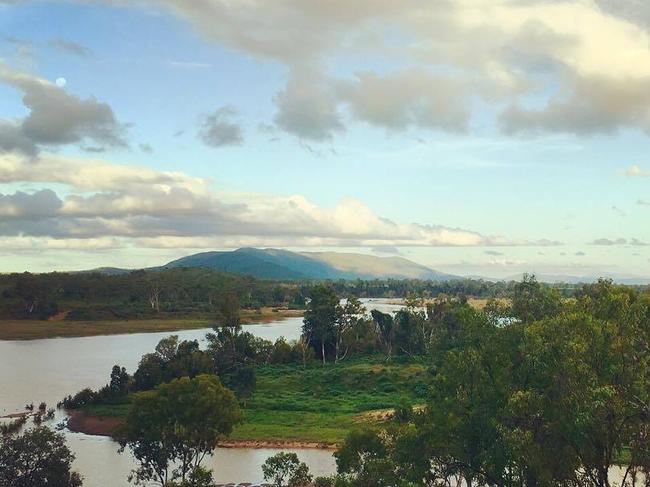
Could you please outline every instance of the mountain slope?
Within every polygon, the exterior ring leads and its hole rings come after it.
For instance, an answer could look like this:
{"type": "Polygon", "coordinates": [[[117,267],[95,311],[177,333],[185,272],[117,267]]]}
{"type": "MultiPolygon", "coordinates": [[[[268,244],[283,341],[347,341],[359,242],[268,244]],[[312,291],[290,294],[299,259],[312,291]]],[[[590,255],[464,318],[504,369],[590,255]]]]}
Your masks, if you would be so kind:
{"type": "Polygon", "coordinates": [[[371,278],[380,277],[385,278],[439,280],[455,279],[457,277],[439,272],[401,257],[379,257],[363,254],[328,252],[312,252],[303,254],[327,264],[341,273],[352,278],[371,278]]]}
{"type": "Polygon", "coordinates": [[[362,278],[366,279],[381,278],[445,280],[457,278],[451,275],[440,273],[421,265],[400,257],[378,257],[361,254],[326,252],[310,252],[300,253],[277,249],[242,248],[231,252],[205,252],[188,256],[168,263],[164,268],[183,267],[200,267],[216,269],[228,272],[250,275],[258,278],[284,280],[315,279],[349,279],[362,278]]]}

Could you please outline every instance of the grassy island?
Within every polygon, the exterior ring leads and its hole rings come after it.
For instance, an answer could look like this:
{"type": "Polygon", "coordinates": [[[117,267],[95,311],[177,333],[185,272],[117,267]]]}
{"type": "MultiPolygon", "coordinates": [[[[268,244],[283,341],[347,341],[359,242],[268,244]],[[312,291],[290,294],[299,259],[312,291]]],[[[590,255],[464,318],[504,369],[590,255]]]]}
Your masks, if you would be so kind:
{"type": "MultiPolygon", "coordinates": [[[[298,364],[260,366],[257,371],[257,386],[251,397],[243,402],[244,423],[236,427],[228,442],[290,443],[294,442],[314,444],[319,446],[338,444],[342,442],[349,431],[362,424],[370,425],[383,420],[391,409],[403,403],[416,404],[425,400],[430,377],[422,360],[399,358],[387,362],[384,356],[378,355],[349,360],[325,366],[315,363],[310,364],[305,368],[298,364]]],[[[131,402],[128,398],[124,402],[113,404],[98,404],[82,408],[85,422],[99,428],[89,432],[108,434],[128,411],[131,402]]],[[[80,420],[77,425],[84,428],[80,420]]]]}

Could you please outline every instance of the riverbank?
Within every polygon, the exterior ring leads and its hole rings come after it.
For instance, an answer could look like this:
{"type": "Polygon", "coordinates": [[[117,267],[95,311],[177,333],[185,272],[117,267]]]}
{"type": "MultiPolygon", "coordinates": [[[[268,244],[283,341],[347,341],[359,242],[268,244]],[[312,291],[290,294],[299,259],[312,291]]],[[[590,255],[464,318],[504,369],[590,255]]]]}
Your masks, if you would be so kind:
{"type": "MultiPolygon", "coordinates": [[[[143,333],[170,332],[211,327],[215,321],[208,319],[186,318],[165,318],[161,319],[113,320],[90,321],[24,320],[0,320],[0,340],[30,340],[50,338],[85,337],[90,336],[143,333]]],[[[259,310],[243,310],[241,316],[242,324],[264,323],[292,317],[300,317],[304,313],[300,310],[295,310],[272,308],[263,308],[259,310]]]]}
{"type": "MultiPolygon", "coordinates": [[[[97,436],[114,437],[123,420],[123,417],[105,416],[96,415],[83,411],[70,411],[67,426],[70,431],[90,435],[97,436]]],[[[251,448],[255,449],[270,448],[278,448],[297,449],[301,448],[334,450],[338,447],[337,443],[318,442],[297,440],[265,439],[247,440],[239,439],[230,439],[219,442],[218,446],[222,448],[251,448]]]]}

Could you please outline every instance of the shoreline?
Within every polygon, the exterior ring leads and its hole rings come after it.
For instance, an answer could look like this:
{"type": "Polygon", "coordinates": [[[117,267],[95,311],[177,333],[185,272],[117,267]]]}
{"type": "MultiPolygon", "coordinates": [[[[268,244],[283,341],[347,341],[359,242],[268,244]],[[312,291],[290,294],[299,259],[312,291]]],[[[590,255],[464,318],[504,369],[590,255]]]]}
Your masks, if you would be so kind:
{"type": "MultiPolygon", "coordinates": [[[[113,435],[122,422],[122,418],[118,417],[99,416],[91,415],[83,411],[67,411],[68,416],[67,429],[75,433],[80,433],[91,436],[100,436],[113,438],[113,435]]],[[[295,440],[262,439],[248,440],[228,439],[219,442],[217,446],[221,448],[233,449],[237,448],[260,449],[280,449],[284,448],[293,449],[317,449],[334,451],[338,448],[338,444],[322,442],[295,440]]]]}
{"type": "MultiPolygon", "coordinates": [[[[202,318],[168,318],[163,317],[158,319],[154,318],[126,320],[70,321],[40,320],[0,320],[0,341],[23,341],[54,338],[71,338],[128,334],[169,332],[207,328],[212,327],[213,320],[202,318]]],[[[302,316],[303,310],[264,308],[259,312],[254,310],[242,310],[241,323],[244,326],[252,324],[262,324],[302,316]]]]}

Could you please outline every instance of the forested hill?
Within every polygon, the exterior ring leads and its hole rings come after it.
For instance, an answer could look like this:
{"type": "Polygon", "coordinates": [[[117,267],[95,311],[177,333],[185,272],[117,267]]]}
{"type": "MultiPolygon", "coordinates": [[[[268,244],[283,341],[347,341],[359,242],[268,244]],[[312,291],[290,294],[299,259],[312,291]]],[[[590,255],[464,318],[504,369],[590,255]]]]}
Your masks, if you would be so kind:
{"type": "Polygon", "coordinates": [[[439,281],[443,280],[460,279],[456,276],[442,273],[400,257],[379,257],[363,254],[331,252],[310,252],[300,253],[277,249],[242,248],[234,251],[205,252],[192,255],[173,261],[163,267],[167,268],[190,267],[208,268],[265,279],[285,280],[330,279],[417,279],[439,281]]]}

